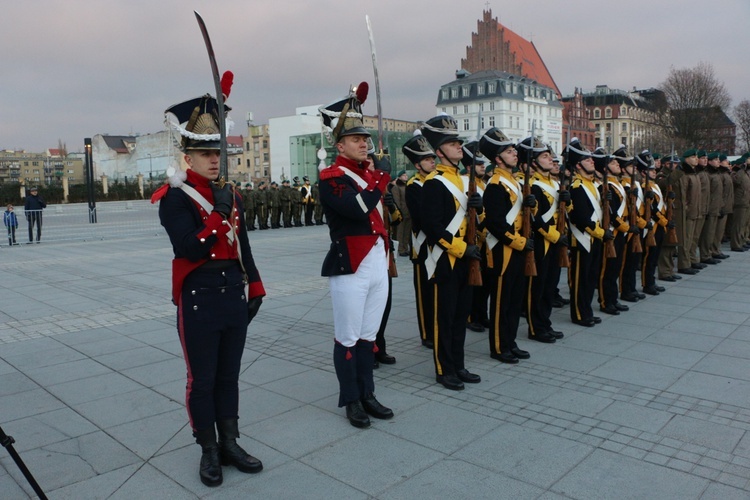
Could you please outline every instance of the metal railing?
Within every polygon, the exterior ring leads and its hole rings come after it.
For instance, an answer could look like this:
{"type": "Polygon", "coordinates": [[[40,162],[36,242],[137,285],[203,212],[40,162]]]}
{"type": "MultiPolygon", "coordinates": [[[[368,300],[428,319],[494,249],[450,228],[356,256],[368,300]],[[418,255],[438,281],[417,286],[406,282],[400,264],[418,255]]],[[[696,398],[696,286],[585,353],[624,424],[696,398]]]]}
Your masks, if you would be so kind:
{"type": "MultiPolygon", "coordinates": [[[[98,202],[95,209],[97,217],[91,218],[92,213],[86,203],[49,205],[42,211],[26,211],[21,207],[17,207],[16,212],[19,224],[16,233],[16,240],[20,245],[28,241],[28,227],[32,218],[41,212],[41,242],[66,241],[86,241],[157,235],[164,236],[164,230],[160,224],[158,214],[158,204],[151,204],[149,200],[98,202]],[[93,218],[97,223],[90,223],[93,218]]],[[[33,229],[33,238],[36,239],[37,230],[35,225],[33,229]]]]}

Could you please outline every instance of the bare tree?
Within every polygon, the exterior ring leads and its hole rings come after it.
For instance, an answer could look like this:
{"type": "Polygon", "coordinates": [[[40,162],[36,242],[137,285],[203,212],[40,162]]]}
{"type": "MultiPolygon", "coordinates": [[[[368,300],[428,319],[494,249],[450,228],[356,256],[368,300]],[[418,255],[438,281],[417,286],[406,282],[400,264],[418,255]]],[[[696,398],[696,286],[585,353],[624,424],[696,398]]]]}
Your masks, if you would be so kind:
{"type": "Polygon", "coordinates": [[[746,99],[738,104],[734,109],[734,115],[737,127],[738,127],[741,134],[741,142],[739,142],[738,146],[743,149],[742,153],[750,151],[750,102],[746,99]]]}
{"type": "Polygon", "coordinates": [[[708,63],[702,62],[692,68],[671,69],[665,81],[660,85],[665,94],[671,111],[671,121],[676,144],[679,148],[700,146],[714,142],[715,130],[721,126],[722,115],[726,117],[725,113],[731,104],[731,97],[723,82],[719,81],[715,75],[713,66],[708,63]]]}

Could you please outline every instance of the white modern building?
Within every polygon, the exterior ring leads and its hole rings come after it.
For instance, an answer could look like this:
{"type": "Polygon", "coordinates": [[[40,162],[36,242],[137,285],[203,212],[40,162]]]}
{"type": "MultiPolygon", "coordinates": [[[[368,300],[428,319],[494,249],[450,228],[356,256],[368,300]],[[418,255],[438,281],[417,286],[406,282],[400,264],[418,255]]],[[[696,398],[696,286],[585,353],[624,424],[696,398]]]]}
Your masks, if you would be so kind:
{"type": "MultiPolygon", "coordinates": [[[[292,179],[295,175],[300,177],[307,175],[317,179],[317,166],[319,162],[316,151],[320,148],[322,128],[318,110],[320,105],[296,108],[294,115],[269,119],[268,130],[270,141],[270,180],[279,182],[283,179],[292,179]]],[[[329,164],[332,158],[328,158],[329,164]]]]}
{"type": "Polygon", "coordinates": [[[482,133],[493,127],[497,127],[513,140],[521,140],[529,136],[534,125],[534,135],[550,145],[557,152],[562,151],[563,107],[554,89],[525,77],[495,70],[484,70],[472,74],[465,70],[458,70],[454,81],[441,86],[436,105],[437,113],[446,113],[457,120],[461,137],[468,141],[478,138],[478,127],[482,133]]]}

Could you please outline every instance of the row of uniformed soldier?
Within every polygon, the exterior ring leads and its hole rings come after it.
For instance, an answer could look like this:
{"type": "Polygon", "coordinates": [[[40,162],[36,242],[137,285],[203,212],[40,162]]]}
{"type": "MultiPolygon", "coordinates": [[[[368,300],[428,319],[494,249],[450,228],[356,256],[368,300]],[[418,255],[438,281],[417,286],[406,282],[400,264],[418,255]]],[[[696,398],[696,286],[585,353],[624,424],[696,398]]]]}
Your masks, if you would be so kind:
{"type": "Polygon", "coordinates": [[[252,184],[247,184],[243,193],[243,199],[245,206],[245,214],[246,224],[249,231],[255,230],[256,217],[259,229],[298,227],[323,224],[323,210],[319,200],[319,186],[317,180],[312,186],[307,175],[303,177],[304,184],[300,184],[299,177],[294,176],[294,186],[290,186],[290,180],[284,179],[280,188],[274,180],[268,189],[264,181],[259,181],[257,190],[253,188],[252,184]],[[305,224],[301,223],[304,209],[305,224]]]}
{"type": "MultiPolygon", "coordinates": [[[[603,149],[590,153],[574,138],[566,148],[566,170],[573,176],[569,191],[559,185],[559,163],[550,148],[532,137],[515,144],[497,128],[490,129],[477,144],[461,145],[454,119],[443,114],[428,121],[401,149],[418,170],[406,187],[406,199],[412,218],[412,254],[418,322],[422,344],[433,349],[438,382],[450,389],[461,390],[466,382],[479,382],[479,377],[465,370],[463,350],[466,321],[478,332],[488,325],[491,357],[508,364],[531,356],[515,344],[521,311],[526,314],[529,339],[551,343],[564,336],[550,322],[552,307],[559,305],[558,284],[564,255],[569,258],[570,317],[574,324],[590,327],[602,322],[592,309],[593,293],[598,290],[600,310],[613,316],[630,309],[619,301],[636,302],[666,290],[655,282],[658,263],[660,279],[672,281],[680,278],[670,270],[664,275],[660,263],[678,248],[690,272],[726,257],[720,249],[727,214],[734,212],[730,232],[734,236],[733,251],[747,246],[750,205],[750,175],[738,165],[729,179],[727,157],[690,150],[683,154],[682,165],[675,168],[676,157],[664,162],[645,151],[631,158],[623,145],[610,156],[603,149]],[[466,286],[470,261],[482,261],[483,286],[466,286]],[[466,241],[467,213],[475,207],[480,230],[476,241],[466,241]],[[478,175],[477,193],[468,194],[468,180],[459,174],[461,164],[478,175]],[[519,148],[522,169],[529,169],[530,194],[524,196],[518,168],[519,148]],[[529,237],[522,232],[524,208],[532,213],[529,237]],[[526,253],[533,255],[536,272],[525,272],[526,253]],[[706,168],[699,181],[697,165],[705,155],[706,168]],[[491,173],[482,180],[487,159],[492,165],[491,173]],[[744,193],[742,198],[732,194],[731,187],[744,193]],[[635,276],[641,271],[640,291],[635,276]],[[668,166],[659,173],[662,162],[668,166]]],[[[739,163],[749,163],[746,156],[739,163]]]]}

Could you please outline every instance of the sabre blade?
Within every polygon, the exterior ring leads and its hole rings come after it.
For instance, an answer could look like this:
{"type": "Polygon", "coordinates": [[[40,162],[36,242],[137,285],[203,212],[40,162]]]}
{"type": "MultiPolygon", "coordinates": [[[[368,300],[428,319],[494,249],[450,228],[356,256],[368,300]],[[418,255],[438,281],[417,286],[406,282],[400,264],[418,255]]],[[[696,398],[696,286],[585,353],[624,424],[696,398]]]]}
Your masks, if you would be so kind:
{"type": "Polygon", "coordinates": [[[369,16],[366,14],[366,21],[369,37],[374,74],[376,97],[376,101],[378,120],[378,144],[379,150],[378,152],[381,156],[384,152],[383,147],[383,129],[381,105],[381,97],[376,52],[373,32],[369,16]]]}
{"type": "Polygon", "coordinates": [[[204,21],[201,15],[196,11],[194,12],[206,46],[213,76],[216,95],[218,118],[220,133],[220,178],[228,179],[228,174],[226,128],[226,122],[224,106],[224,99],[221,86],[219,71],[211,41],[204,21]]]}

